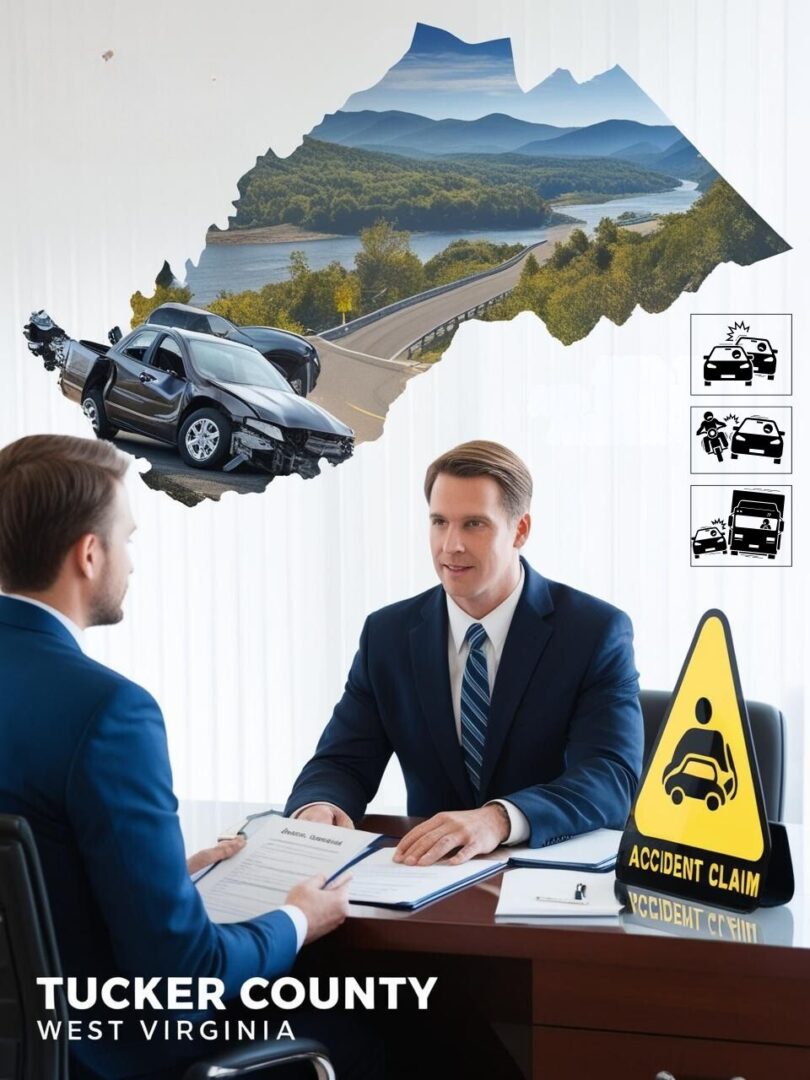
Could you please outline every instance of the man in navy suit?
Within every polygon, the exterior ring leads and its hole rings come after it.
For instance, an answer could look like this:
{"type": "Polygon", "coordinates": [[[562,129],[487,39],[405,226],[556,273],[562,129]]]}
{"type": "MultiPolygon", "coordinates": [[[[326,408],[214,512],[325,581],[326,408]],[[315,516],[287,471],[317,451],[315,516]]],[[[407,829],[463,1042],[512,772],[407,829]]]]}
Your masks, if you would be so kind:
{"type": "Polygon", "coordinates": [[[433,561],[441,586],[381,609],[367,618],[345,689],[312,757],[297,779],[287,805],[287,814],[352,827],[374,796],[391,753],[397,754],[406,782],[409,814],[428,818],[400,841],[395,858],[407,864],[427,865],[447,856],[456,864],[505,843],[526,843],[536,847],[601,827],[624,827],[642,765],[643,736],[630,618],[610,604],[541,576],[519,554],[530,534],[531,475],[519,457],[499,444],[479,440],[456,447],[429,466],[425,483],[433,561]]]}
{"type": "MultiPolygon", "coordinates": [[[[124,484],[127,461],[110,443],[58,436],[32,436],[0,450],[0,586],[6,594],[0,600],[0,812],[25,815],[34,831],[48,891],[64,973],[81,979],[120,976],[209,977],[223,980],[226,1000],[237,996],[243,981],[255,976],[271,978],[290,970],[300,946],[321,936],[343,922],[348,910],[347,886],[324,890],[316,878],[292,888],[285,907],[241,924],[217,925],[209,920],[188,872],[233,852],[226,845],[186,860],[176,809],[163,720],[155,700],[142,688],[84,655],[81,638],[86,627],[119,622],[131,567],[127,545],[134,528],[124,484]]],[[[172,1047],[160,1041],[139,1046],[83,1041],[69,1044],[80,1068],[105,1077],[157,1076],[175,1053],[209,1056],[211,1045],[172,1047]]],[[[350,1058],[363,1050],[361,1044],[340,1047],[350,1058]]]]}

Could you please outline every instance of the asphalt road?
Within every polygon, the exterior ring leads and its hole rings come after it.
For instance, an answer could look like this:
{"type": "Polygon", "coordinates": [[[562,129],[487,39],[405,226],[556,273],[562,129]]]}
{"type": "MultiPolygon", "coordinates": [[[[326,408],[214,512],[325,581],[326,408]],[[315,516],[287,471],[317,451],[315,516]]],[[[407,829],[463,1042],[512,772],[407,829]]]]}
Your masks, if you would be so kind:
{"type": "MultiPolygon", "coordinates": [[[[517,263],[505,269],[393,313],[346,335],[334,343],[316,336],[312,338],[321,355],[322,373],[311,399],[354,428],[357,443],[375,440],[382,434],[385,418],[391,404],[402,394],[408,379],[426,369],[418,360],[408,361],[405,351],[411,342],[460,314],[512,288],[517,284],[527,252],[517,263]]],[[[264,490],[271,477],[244,465],[230,473],[198,470],[185,466],[173,448],[141,437],[127,435],[114,440],[123,450],[148,459],[153,467],[143,478],[148,485],[192,505],[206,498],[218,499],[223,491],[255,492],[264,490]]],[[[549,260],[557,241],[563,242],[576,226],[563,224],[549,230],[546,243],[532,249],[539,264],[549,260]]],[[[635,227],[640,231],[649,231],[656,223],[635,227]]]]}
{"type": "Polygon", "coordinates": [[[163,491],[189,506],[193,506],[205,499],[218,499],[224,491],[234,490],[242,493],[263,491],[272,478],[266,473],[243,465],[231,472],[200,470],[186,466],[175,449],[166,444],[133,434],[121,434],[112,441],[124,452],[150,461],[152,468],[142,476],[145,483],[155,490],[163,491]]]}
{"type": "MultiPolygon", "coordinates": [[[[358,443],[376,439],[382,434],[384,419],[391,404],[403,391],[407,380],[426,369],[417,360],[408,361],[405,351],[411,342],[458,315],[514,287],[522,270],[525,255],[513,266],[393,313],[347,334],[334,343],[313,336],[322,361],[322,375],[310,398],[354,428],[358,443]]],[[[549,230],[547,242],[532,249],[539,264],[549,259],[557,241],[564,241],[575,226],[561,224],[549,230]]]]}

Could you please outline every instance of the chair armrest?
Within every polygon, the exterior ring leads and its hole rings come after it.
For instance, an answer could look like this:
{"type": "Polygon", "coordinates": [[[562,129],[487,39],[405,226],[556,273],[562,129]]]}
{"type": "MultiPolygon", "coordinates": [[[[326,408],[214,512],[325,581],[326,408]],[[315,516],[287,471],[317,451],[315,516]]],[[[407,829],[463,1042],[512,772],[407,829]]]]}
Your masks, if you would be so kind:
{"type": "Polygon", "coordinates": [[[328,1056],[328,1052],[323,1045],[312,1039],[259,1041],[225,1051],[212,1058],[195,1063],[183,1075],[183,1080],[211,1080],[215,1078],[238,1077],[250,1074],[255,1074],[278,1065],[301,1063],[311,1063],[316,1080],[335,1080],[335,1073],[328,1056]]]}

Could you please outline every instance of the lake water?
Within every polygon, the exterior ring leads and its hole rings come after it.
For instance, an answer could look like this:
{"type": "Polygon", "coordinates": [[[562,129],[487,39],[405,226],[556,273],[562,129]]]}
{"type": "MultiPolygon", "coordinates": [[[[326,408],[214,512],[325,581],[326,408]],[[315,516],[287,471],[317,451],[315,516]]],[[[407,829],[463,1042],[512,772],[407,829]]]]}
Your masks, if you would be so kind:
{"type": "MultiPolygon", "coordinates": [[[[346,236],[320,240],[267,244],[207,244],[196,267],[189,261],[186,266],[186,282],[192,288],[194,302],[200,305],[208,304],[223,290],[234,292],[259,288],[266,283],[287,279],[290,252],[303,249],[312,269],[319,269],[336,260],[348,268],[353,268],[355,255],[360,248],[359,236],[346,236]]],[[[664,192],[634,195],[598,204],[573,204],[559,207],[561,212],[583,220],[586,231],[591,232],[603,217],[616,218],[627,210],[639,214],[660,214],[686,211],[700,195],[694,182],[682,181],[680,187],[664,192]]],[[[548,231],[548,225],[535,228],[471,231],[411,233],[411,248],[424,262],[458,238],[485,239],[492,242],[527,245],[544,238],[548,231]]]]}

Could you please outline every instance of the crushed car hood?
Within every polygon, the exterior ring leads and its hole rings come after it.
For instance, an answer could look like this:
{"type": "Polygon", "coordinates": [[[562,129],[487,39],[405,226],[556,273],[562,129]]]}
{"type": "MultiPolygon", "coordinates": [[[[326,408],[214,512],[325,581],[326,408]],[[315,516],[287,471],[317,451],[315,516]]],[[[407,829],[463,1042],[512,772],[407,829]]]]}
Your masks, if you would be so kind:
{"type": "Polygon", "coordinates": [[[309,356],[314,348],[303,338],[290,332],[268,327],[246,327],[238,326],[239,333],[261,351],[269,349],[283,350],[303,356],[309,356]]]}
{"type": "Polygon", "coordinates": [[[221,382],[219,386],[254,409],[258,417],[287,428],[306,429],[341,436],[353,436],[352,429],[314,403],[293,393],[285,391],[253,386],[221,382]]]}

